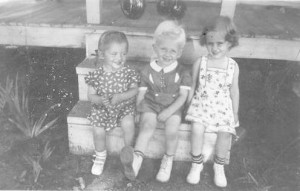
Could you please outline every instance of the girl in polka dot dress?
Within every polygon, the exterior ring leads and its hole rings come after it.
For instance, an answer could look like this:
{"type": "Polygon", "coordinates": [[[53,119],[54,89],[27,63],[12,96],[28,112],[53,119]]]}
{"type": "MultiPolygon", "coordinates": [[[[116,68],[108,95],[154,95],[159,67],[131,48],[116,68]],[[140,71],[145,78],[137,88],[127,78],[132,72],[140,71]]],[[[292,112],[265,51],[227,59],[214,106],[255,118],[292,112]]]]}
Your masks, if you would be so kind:
{"type": "Polygon", "coordinates": [[[126,57],[128,50],[128,41],[124,33],[116,31],[105,31],[99,39],[98,48],[98,56],[96,61],[98,68],[94,71],[89,73],[85,78],[85,80],[88,85],[88,98],[92,103],[92,107],[90,115],[88,117],[93,127],[93,134],[95,150],[95,160],[91,172],[95,175],[101,175],[102,173],[107,154],[106,147],[106,133],[118,126],[120,126],[124,133],[124,139],[125,145],[132,145],[134,134],[134,132],[135,99],[138,89],[139,76],[135,70],[125,65],[126,57]]]}
{"type": "Polygon", "coordinates": [[[205,27],[200,38],[200,44],[205,45],[208,51],[208,55],[198,59],[194,65],[193,72],[193,85],[188,100],[190,104],[187,112],[186,119],[192,123],[191,149],[192,159],[192,165],[186,181],[192,184],[197,184],[200,180],[200,174],[203,168],[203,157],[202,152],[204,132],[212,132],[217,133],[217,140],[215,148],[214,167],[214,181],[217,186],[222,187],[227,187],[227,182],[224,170],[224,166],[228,152],[231,145],[231,137],[236,133],[235,129],[238,125],[239,90],[238,83],[239,69],[237,63],[232,59],[227,57],[227,53],[238,44],[238,36],[235,28],[230,18],[221,16],[209,25],[205,27]]]}

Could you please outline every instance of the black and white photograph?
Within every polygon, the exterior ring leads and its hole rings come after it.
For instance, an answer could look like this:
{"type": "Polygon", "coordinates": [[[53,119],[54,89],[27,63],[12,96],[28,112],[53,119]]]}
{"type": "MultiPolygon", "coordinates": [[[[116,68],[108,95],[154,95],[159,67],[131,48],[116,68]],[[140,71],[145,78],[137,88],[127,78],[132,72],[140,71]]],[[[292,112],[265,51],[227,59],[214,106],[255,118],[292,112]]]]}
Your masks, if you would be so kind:
{"type": "Polygon", "coordinates": [[[300,0],[0,0],[0,190],[149,191],[292,191],[300,190],[300,0]]]}

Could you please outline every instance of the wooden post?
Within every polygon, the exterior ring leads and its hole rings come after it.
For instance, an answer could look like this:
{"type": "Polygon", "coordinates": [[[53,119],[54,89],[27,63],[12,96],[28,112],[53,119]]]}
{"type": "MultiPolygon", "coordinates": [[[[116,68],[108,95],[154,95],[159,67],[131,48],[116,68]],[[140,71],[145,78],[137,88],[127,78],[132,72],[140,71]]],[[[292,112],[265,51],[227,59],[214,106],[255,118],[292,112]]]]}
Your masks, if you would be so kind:
{"type": "Polygon", "coordinates": [[[102,4],[102,0],[86,0],[86,7],[87,19],[87,23],[94,24],[100,24],[101,22],[101,14],[102,4]]]}
{"type": "Polygon", "coordinates": [[[237,0],[222,0],[221,10],[220,15],[223,16],[227,16],[231,18],[231,19],[233,18],[236,6],[236,4],[237,0]]]}

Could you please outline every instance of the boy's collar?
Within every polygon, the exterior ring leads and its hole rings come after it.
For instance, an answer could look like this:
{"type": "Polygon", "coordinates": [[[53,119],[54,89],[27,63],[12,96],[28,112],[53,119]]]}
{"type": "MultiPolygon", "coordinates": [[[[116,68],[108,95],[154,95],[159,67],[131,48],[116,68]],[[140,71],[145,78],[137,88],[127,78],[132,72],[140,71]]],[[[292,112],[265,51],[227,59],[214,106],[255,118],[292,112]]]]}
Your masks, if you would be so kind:
{"type": "Polygon", "coordinates": [[[161,72],[159,71],[163,70],[165,74],[166,73],[173,71],[177,67],[178,63],[177,61],[174,62],[168,66],[164,68],[163,68],[157,64],[157,60],[154,60],[150,62],[150,64],[151,68],[155,70],[157,72],[161,72]]]}

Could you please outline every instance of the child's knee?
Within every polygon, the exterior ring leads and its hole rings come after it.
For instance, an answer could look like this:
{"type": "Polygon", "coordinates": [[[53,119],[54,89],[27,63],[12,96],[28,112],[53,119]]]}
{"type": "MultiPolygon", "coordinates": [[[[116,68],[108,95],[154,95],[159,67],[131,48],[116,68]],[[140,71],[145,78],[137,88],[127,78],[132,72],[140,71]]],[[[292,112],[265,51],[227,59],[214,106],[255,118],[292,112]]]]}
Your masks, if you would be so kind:
{"type": "Polygon", "coordinates": [[[105,131],[104,128],[98,127],[93,127],[93,132],[95,136],[104,136],[105,135],[105,131]]]}
{"type": "Polygon", "coordinates": [[[135,125],[134,121],[134,117],[132,116],[127,116],[122,119],[122,123],[121,124],[123,128],[131,128],[129,129],[134,128],[135,125]]]}
{"type": "Polygon", "coordinates": [[[227,132],[220,131],[219,133],[218,131],[218,139],[221,140],[227,141],[231,141],[232,135],[231,133],[227,132]]]}

